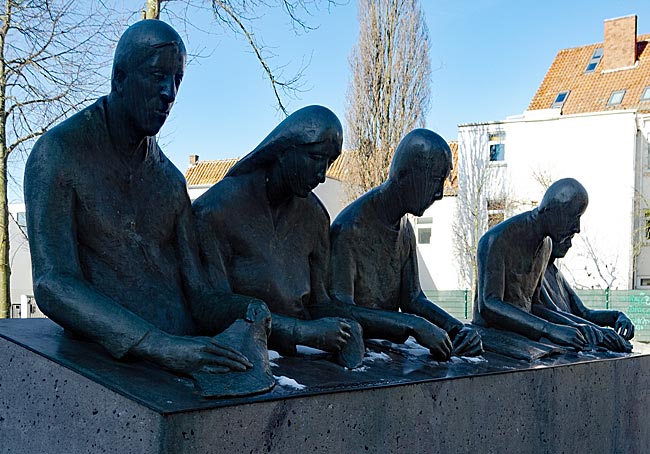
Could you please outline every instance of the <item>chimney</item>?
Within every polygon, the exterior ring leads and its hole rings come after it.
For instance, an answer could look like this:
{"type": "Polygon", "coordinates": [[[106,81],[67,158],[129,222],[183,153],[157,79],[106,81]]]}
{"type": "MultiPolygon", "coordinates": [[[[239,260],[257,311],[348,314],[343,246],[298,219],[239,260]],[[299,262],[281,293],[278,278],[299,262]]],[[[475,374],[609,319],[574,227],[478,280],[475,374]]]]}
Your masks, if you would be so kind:
{"type": "Polygon", "coordinates": [[[604,25],[604,43],[603,70],[614,70],[634,66],[636,59],[637,17],[636,14],[618,18],[605,20],[604,25]]]}
{"type": "Polygon", "coordinates": [[[190,154],[192,155],[189,155],[189,163],[190,165],[194,165],[194,164],[198,163],[199,159],[199,155],[194,154],[190,154]]]}

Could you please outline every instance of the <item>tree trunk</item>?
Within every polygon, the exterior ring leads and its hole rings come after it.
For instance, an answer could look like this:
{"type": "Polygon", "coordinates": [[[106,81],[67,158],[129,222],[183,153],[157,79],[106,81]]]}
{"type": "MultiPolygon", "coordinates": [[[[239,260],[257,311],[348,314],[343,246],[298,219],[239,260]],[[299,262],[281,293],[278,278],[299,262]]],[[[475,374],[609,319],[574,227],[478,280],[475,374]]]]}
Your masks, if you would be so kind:
{"type": "Polygon", "coordinates": [[[145,6],[144,15],[143,19],[159,19],[160,11],[160,4],[162,0],[146,0],[145,6]]]}
{"type": "Polygon", "coordinates": [[[9,259],[9,251],[10,247],[9,240],[9,221],[7,191],[7,159],[5,155],[0,158],[0,318],[8,318],[11,304],[10,293],[10,275],[11,273],[9,259]]]}

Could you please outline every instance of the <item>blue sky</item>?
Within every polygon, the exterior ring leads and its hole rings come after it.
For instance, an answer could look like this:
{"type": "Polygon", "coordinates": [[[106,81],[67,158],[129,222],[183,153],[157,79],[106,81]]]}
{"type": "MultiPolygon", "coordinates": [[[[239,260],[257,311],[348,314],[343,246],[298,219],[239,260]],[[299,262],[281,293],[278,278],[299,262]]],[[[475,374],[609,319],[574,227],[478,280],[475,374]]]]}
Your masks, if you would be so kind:
{"type": "MultiPolygon", "coordinates": [[[[638,15],[638,34],[650,33],[650,2],[646,0],[538,1],[519,0],[421,0],[430,33],[432,76],[432,105],[425,125],[449,140],[456,139],[458,124],[502,119],[525,110],[558,50],[603,41],[603,19],[633,14],[638,15]]],[[[191,60],[170,117],[163,128],[159,140],[165,152],[181,171],[187,170],[189,154],[199,154],[201,160],[243,156],[255,147],[283,117],[278,111],[268,82],[244,39],[216,25],[207,11],[190,10],[190,20],[196,27],[181,27],[174,23],[186,41],[188,49],[204,56],[191,60]],[[212,31],[207,34],[198,28],[212,31]]],[[[305,91],[296,99],[286,99],[290,112],[308,104],[322,104],[333,110],[345,125],[345,99],[349,74],[348,56],[358,34],[356,0],[329,8],[321,0],[321,10],[313,10],[307,21],[318,29],[295,35],[286,15],[276,10],[263,11],[256,22],[256,33],[278,55],[270,62],[275,66],[285,65],[284,72],[290,76],[305,62],[309,62],[302,80],[305,91]]],[[[137,11],[145,0],[122,0],[123,13],[137,11]]],[[[176,12],[181,2],[169,2],[167,7],[176,12]]]]}
{"type": "MultiPolygon", "coordinates": [[[[627,0],[571,1],[453,0],[423,0],[422,5],[430,32],[432,76],[432,106],[425,125],[449,140],[456,139],[458,123],[498,120],[525,110],[558,50],[603,41],[603,19],[638,14],[638,34],[650,33],[650,2],[627,0]]],[[[228,31],[213,26],[214,35],[188,29],[186,36],[189,50],[202,49],[205,57],[194,59],[188,68],[171,116],[161,133],[160,141],[169,157],[183,172],[187,168],[188,154],[198,154],[202,160],[242,156],[255,147],[282,118],[276,107],[270,87],[245,41],[228,31]]],[[[275,66],[286,65],[284,72],[291,76],[304,61],[309,62],[302,80],[306,90],[296,99],[287,99],[290,112],[308,104],[322,104],[333,110],[345,125],[345,99],[349,74],[348,56],[358,34],[356,0],[351,0],[346,4],[319,10],[306,18],[318,29],[295,36],[286,16],[276,11],[267,12],[256,22],[257,32],[277,55],[272,61],[275,66]]],[[[210,17],[203,15],[194,21],[203,27],[209,27],[210,17]]]]}

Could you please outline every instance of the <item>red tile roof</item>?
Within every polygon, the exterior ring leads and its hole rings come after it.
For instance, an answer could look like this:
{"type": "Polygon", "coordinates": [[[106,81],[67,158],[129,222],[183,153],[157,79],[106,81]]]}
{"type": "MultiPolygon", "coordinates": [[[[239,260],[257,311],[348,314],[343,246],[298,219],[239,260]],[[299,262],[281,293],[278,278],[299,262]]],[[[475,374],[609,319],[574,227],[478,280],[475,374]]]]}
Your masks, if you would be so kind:
{"type": "MultiPolygon", "coordinates": [[[[185,176],[188,186],[197,186],[212,185],[224,178],[227,173],[235,164],[240,158],[230,158],[232,159],[199,161],[194,164],[191,164],[186,172],[185,176]]],[[[348,152],[343,152],[332,164],[328,170],[326,177],[342,181],[345,181],[351,165],[351,157],[348,152]]]]}
{"type": "Polygon", "coordinates": [[[529,110],[550,109],[560,91],[571,90],[562,107],[562,115],[623,109],[637,109],[641,111],[650,111],[650,101],[641,102],[640,98],[645,88],[650,86],[650,47],[648,43],[650,35],[637,35],[637,63],[630,68],[605,71],[607,55],[605,52],[594,72],[585,73],[586,68],[596,48],[602,48],[604,44],[600,43],[560,50],[528,107],[529,110]],[[611,93],[618,90],[627,90],[620,105],[607,106],[611,93]]]}

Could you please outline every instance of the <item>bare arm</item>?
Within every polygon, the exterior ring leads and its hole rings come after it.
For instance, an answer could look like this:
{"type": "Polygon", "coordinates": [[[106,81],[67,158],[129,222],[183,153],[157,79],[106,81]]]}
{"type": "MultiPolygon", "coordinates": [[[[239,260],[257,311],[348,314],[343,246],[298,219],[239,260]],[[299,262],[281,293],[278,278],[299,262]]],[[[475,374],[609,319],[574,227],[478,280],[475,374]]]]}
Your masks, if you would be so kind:
{"type": "Polygon", "coordinates": [[[477,254],[478,264],[478,296],[477,300],[478,310],[482,317],[491,325],[504,330],[510,330],[535,340],[539,340],[546,333],[548,322],[532,314],[526,312],[504,301],[506,267],[504,253],[494,246],[495,239],[486,235],[480,240],[477,254]]]}
{"type": "Polygon", "coordinates": [[[422,317],[439,327],[443,329],[453,338],[463,327],[463,323],[456,319],[426,297],[420,286],[415,237],[410,224],[406,224],[409,251],[407,260],[402,269],[401,283],[400,308],[405,312],[414,314],[422,317]]]}
{"type": "MultiPolygon", "coordinates": [[[[246,319],[249,304],[260,305],[260,310],[268,312],[263,302],[255,298],[234,294],[229,285],[223,261],[221,245],[225,243],[224,238],[218,238],[219,226],[210,220],[210,213],[197,216],[192,216],[189,198],[177,221],[177,237],[181,270],[194,321],[205,335],[214,335],[224,330],[237,319],[246,319]],[[201,239],[200,248],[196,237],[201,239]]],[[[187,198],[187,193],[178,195],[187,198]]]]}

